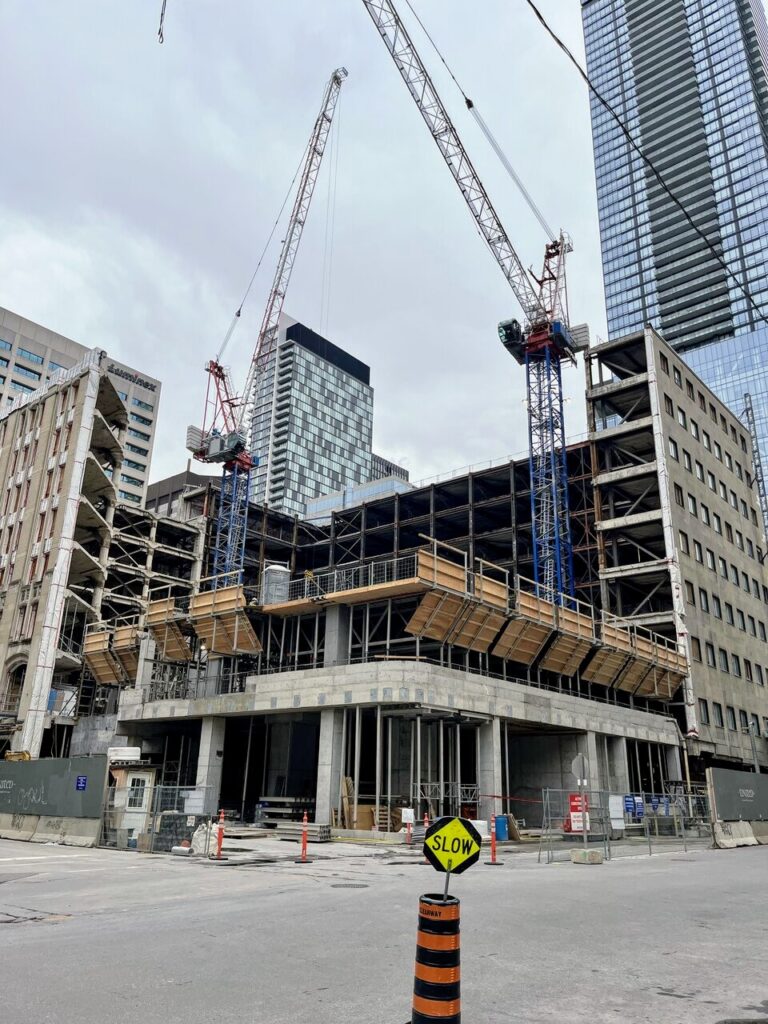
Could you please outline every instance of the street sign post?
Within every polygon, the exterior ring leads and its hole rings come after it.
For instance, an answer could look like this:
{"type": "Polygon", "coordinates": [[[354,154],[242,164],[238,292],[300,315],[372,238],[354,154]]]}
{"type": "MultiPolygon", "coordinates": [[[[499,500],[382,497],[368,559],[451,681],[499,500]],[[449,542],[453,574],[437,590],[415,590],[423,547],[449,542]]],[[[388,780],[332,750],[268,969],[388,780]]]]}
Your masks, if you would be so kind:
{"type": "MultiPolygon", "coordinates": [[[[587,808],[587,797],[586,790],[588,783],[589,762],[583,753],[579,753],[573,760],[571,766],[571,771],[577,781],[582,813],[583,815],[587,808]]],[[[586,828],[582,822],[582,832],[585,851],[588,844],[588,823],[586,828]]],[[[571,814],[571,822],[573,828],[573,814],[571,814]]]]}

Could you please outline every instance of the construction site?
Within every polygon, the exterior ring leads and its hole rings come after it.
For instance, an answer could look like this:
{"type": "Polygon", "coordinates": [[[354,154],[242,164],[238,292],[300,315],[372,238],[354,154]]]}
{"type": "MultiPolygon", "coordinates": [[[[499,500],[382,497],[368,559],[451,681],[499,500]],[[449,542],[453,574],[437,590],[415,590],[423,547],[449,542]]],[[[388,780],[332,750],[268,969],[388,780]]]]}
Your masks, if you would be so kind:
{"type": "MultiPolygon", "coordinates": [[[[81,368],[2,412],[3,457],[26,443],[26,419],[82,375],[95,410],[82,428],[79,473],[67,487],[73,513],[62,540],[72,560],[48,606],[49,658],[31,677],[35,620],[27,615],[1,670],[2,741],[12,755],[132,753],[113,763],[112,784],[133,792],[118,829],[122,844],[143,847],[144,825],[128,823],[156,788],[176,791],[177,810],[197,820],[222,811],[234,821],[287,831],[305,815],[322,834],[400,833],[405,809],[419,820],[450,814],[486,821],[505,813],[535,828],[542,826],[542,790],[568,790],[575,756],[585,754],[590,789],[614,794],[694,792],[711,765],[768,767],[768,573],[764,567],[766,499],[759,451],[748,425],[717,399],[653,328],[590,347],[588,330],[571,325],[565,283],[571,238],[548,227],[530,201],[548,237],[540,276],[526,270],[392,1],[363,3],[523,314],[498,326],[498,337],[526,383],[529,455],[339,509],[318,522],[269,506],[283,479],[291,420],[285,372],[296,345],[350,369],[362,396],[366,367],[295,321],[278,347],[284,300],[347,70],[332,72],[309,140],[267,305],[243,386],[236,389],[221,350],[208,361],[205,416],[186,432],[190,455],[222,475],[203,483],[190,474],[169,486],[168,516],[118,502],[113,477],[123,460],[126,422],[119,398],[96,363],[81,368]],[[583,359],[589,436],[567,444],[562,379],[583,359]]],[[[365,482],[338,475],[329,444],[325,487],[365,482]]],[[[3,470],[7,496],[24,483],[14,459],[3,470]]],[[[8,595],[35,585],[13,575],[8,595]]]]}

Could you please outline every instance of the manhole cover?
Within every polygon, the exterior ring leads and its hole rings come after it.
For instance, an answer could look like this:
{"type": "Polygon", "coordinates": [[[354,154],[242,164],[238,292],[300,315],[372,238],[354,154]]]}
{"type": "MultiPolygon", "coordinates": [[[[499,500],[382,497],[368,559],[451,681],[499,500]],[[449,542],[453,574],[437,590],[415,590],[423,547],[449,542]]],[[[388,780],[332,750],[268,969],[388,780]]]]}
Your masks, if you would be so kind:
{"type": "Polygon", "coordinates": [[[331,886],[332,888],[353,889],[358,889],[369,888],[368,884],[362,883],[332,883],[331,886]]]}

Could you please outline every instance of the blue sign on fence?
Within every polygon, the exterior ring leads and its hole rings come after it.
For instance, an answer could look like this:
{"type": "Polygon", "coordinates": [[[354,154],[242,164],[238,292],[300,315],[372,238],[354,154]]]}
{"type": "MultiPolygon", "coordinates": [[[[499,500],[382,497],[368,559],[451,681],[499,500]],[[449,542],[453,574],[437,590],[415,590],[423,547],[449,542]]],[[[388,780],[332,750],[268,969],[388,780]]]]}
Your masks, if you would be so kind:
{"type": "Polygon", "coordinates": [[[660,802],[658,796],[653,796],[651,802],[652,807],[654,812],[658,810],[660,802]]]}
{"type": "Polygon", "coordinates": [[[639,797],[635,797],[635,816],[641,819],[644,815],[644,805],[643,798],[639,797]]]}
{"type": "Polygon", "coordinates": [[[670,797],[665,795],[664,800],[664,815],[669,817],[670,811],[670,797]]]}
{"type": "Polygon", "coordinates": [[[633,795],[624,795],[624,809],[627,814],[633,815],[635,810],[635,801],[633,795]]]}
{"type": "Polygon", "coordinates": [[[83,775],[78,775],[76,778],[76,790],[81,792],[86,790],[87,784],[87,776],[83,775]]]}

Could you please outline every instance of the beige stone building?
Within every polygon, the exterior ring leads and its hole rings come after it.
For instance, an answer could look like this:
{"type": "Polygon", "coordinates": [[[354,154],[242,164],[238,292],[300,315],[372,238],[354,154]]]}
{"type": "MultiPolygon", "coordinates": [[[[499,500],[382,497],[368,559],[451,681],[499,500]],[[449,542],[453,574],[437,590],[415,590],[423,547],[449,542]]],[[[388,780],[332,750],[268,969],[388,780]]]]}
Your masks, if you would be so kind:
{"type": "Polygon", "coordinates": [[[17,398],[0,416],[0,722],[12,749],[29,751],[33,756],[56,751],[60,738],[52,718],[68,703],[76,701],[81,666],[79,646],[85,624],[99,615],[107,572],[107,561],[117,492],[114,481],[121,469],[128,418],[124,404],[106,373],[106,353],[92,352],[72,369],[58,371],[48,386],[17,398]]]}

